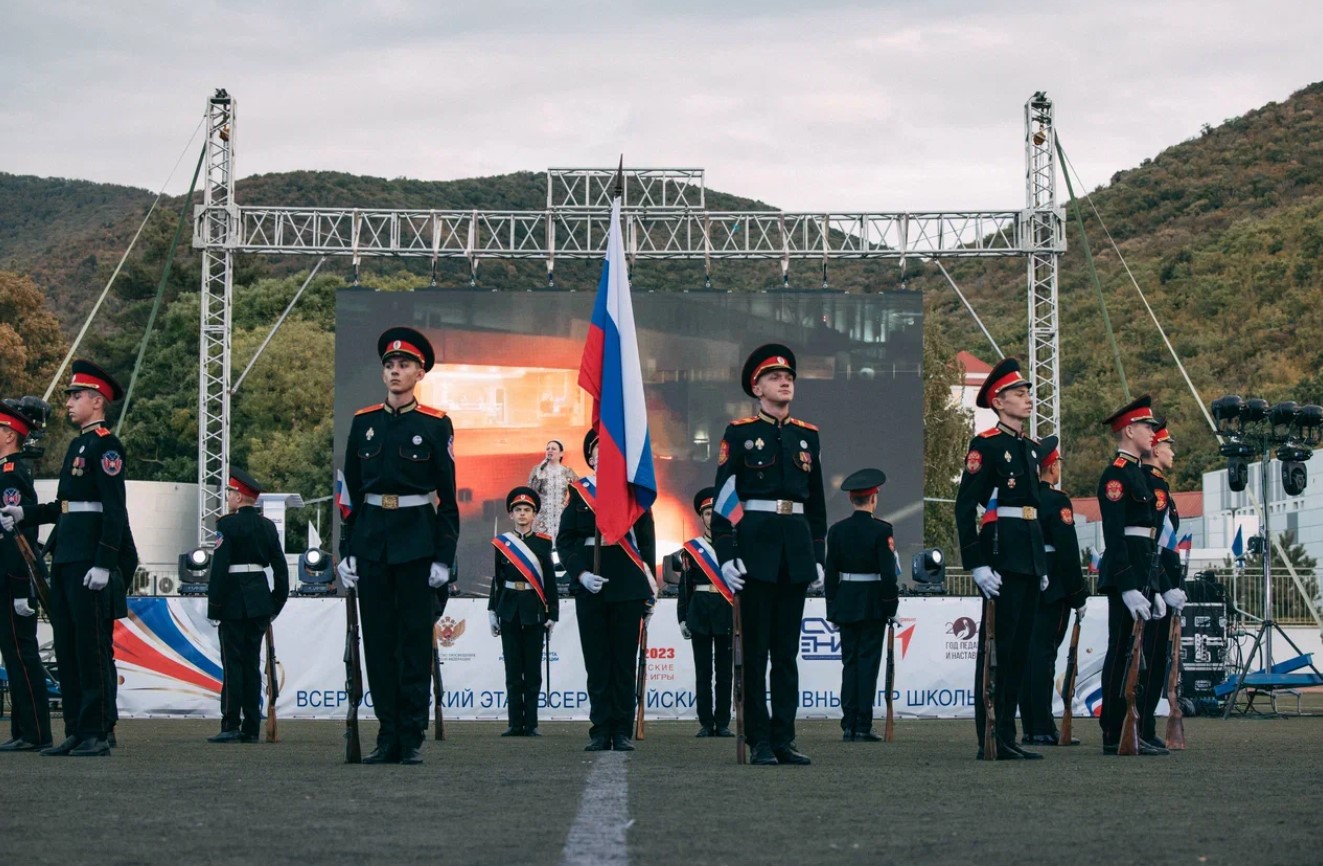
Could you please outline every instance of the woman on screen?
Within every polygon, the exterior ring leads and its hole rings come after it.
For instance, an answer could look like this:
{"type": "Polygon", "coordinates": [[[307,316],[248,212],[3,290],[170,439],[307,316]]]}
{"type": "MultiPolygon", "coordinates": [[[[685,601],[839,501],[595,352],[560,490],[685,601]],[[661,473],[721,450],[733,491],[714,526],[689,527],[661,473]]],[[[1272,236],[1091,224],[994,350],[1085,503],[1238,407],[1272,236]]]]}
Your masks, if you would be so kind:
{"type": "Polygon", "coordinates": [[[578,479],[573,469],[563,464],[564,446],[560,441],[554,439],[547,442],[544,460],[533,468],[528,479],[528,485],[539,493],[543,506],[535,519],[533,526],[534,531],[549,534],[554,538],[558,532],[561,516],[566,503],[570,484],[578,479]]]}

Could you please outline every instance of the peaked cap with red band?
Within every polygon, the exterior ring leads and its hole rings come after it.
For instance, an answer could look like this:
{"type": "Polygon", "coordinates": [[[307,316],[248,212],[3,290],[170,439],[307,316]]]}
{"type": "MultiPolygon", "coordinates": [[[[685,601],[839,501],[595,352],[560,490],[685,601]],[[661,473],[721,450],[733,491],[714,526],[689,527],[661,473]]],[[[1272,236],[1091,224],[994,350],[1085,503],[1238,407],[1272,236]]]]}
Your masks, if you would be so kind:
{"type": "Polygon", "coordinates": [[[1119,432],[1130,424],[1145,423],[1155,428],[1161,425],[1152,412],[1150,395],[1144,394],[1124,406],[1108,417],[1104,419],[1102,423],[1109,425],[1113,432],[1119,432]]]}
{"type": "Polygon", "coordinates": [[[32,420],[18,410],[0,401],[0,426],[7,427],[15,431],[21,439],[25,438],[31,431],[33,424],[32,420]]]}
{"type": "Polygon", "coordinates": [[[1047,436],[1041,440],[1038,447],[1040,455],[1038,462],[1039,470],[1042,471],[1049,468],[1061,459],[1059,448],[1059,437],[1055,436],[1047,436]]]}
{"type": "Polygon", "coordinates": [[[742,386],[747,396],[754,397],[753,386],[761,376],[774,370],[788,370],[793,379],[796,375],[796,359],[794,353],[784,345],[772,343],[763,345],[755,349],[748,357],[743,367],[741,381],[742,386]]]}
{"type": "Polygon", "coordinates": [[[976,405],[980,408],[991,408],[991,400],[1005,390],[1021,386],[1033,386],[1022,374],[1018,359],[1011,357],[1006,357],[995,366],[988,374],[976,397],[976,405]]]}
{"type": "Polygon", "coordinates": [[[93,390],[109,401],[118,401],[123,395],[123,389],[113,377],[97,365],[89,361],[78,359],[71,363],[72,378],[69,386],[65,390],[65,394],[83,390],[93,390]]]}
{"type": "Polygon", "coordinates": [[[701,515],[704,510],[712,508],[714,503],[715,491],[715,487],[706,487],[701,490],[694,496],[693,505],[695,512],[701,515]]]}
{"type": "Polygon", "coordinates": [[[846,477],[841,484],[841,490],[859,496],[867,496],[877,492],[880,487],[885,483],[886,479],[885,473],[879,469],[868,468],[857,471],[846,477]]]}
{"type": "Polygon", "coordinates": [[[522,504],[530,506],[536,512],[540,512],[541,502],[540,496],[532,487],[520,486],[512,489],[507,495],[506,501],[507,513],[513,510],[516,505],[522,504]]]}
{"type": "Polygon", "coordinates": [[[243,496],[255,499],[264,491],[264,487],[248,473],[239,467],[231,466],[230,470],[229,489],[238,491],[243,496]]]}
{"type": "Polygon", "coordinates": [[[1161,419],[1155,431],[1154,444],[1166,442],[1174,445],[1174,439],[1171,434],[1168,425],[1167,419],[1161,419]]]}
{"type": "Polygon", "coordinates": [[[402,356],[416,361],[422,365],[425,372],[431,370],[434,365],[435,359],[433,347],[423,334],[412,328],[400,326],[390,328],[381,334],[378,341],[378,352],[382,363],[394,356],[402,356]]]}

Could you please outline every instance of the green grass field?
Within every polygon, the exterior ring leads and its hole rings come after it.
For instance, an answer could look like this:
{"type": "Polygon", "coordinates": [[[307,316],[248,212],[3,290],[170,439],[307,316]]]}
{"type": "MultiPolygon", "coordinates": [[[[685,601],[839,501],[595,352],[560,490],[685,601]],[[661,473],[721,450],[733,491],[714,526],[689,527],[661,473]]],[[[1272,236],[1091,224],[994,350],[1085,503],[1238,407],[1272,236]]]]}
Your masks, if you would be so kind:
{"type": "MultiPolygon", "coordinates": [[[[218,729],[215,721],[127,720],[119,726],[120,748],[108,759],[41,758],[30,754],[0,755],[4,862],[13,864],[446,862],[464,864],[562,863],[590,773],[602,771],[627,781],[626,803],[610,788],[610,827],[586,814],[574,837],[609,840],[568,862],[656,864],[869,863],[1033,864],[1204,863],[1323,863],[1319,810],[1323,800],[1323,718],[1186,720],[1190,750],[1163,758],[1102,757],[1095,724],[1084,719],[1081,747],[1044,749],[1045,761],[976,763],[973,722],[901,720],[894,744],[843,743],[835,722],[801,722],[799,744],[815,760],[812,767],[737,767],[732,740],[696,739],[694,722],[652,723],[637,751],[628,755],[583,753],[587,724],[544,724],[542,739],[502,739],[496,723],[451,723],[444,743],[427,742],[421,767],[343,765],[342,724],[285,721],[279,745],[209,745],[203,739],[218,729]]],[[[366,748],[375,726],[364,725],[366,748]]]]}

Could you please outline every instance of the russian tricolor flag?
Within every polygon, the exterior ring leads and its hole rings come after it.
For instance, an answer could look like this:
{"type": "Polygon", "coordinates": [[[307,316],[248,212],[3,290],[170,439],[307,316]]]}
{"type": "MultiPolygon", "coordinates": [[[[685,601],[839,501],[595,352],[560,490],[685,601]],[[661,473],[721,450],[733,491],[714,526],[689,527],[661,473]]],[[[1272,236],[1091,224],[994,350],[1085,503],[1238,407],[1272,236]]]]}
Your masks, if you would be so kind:
{"type": "Polygon", "coordinates": [[[612,204],[606,257],[599,283],[578,380],[580,386],[594,398],[594,425],[599,432],[596,510],[598,527],[606,544],[618,543],[656,498],[657,486],[654,472],[637,339],[621,225],[622,188],[619,174],[616,193],[612,204]]]}
{"type": "Polygon", "coordinates": [[[1171,520],[1169,511],[1164,514],[1164,520],[1159,539],[1160,546],[1165,549],[1175,551],[1178,545],[1178,538],[1176,534],[1176,530],[1171,520]]]}
{"type": "Polygon", "coordinates": [[[336,481],[335,488],[336,492],[335,501],[343,519],[347,519],[352,511],[353,506],[344,475],[342,470],[338,469],[336,473],[336,481]]]}
{"type": "Polygon", "coordinates": [[[1177,544],[1177,550],[1190,551],[1192,550],[1192,533],[1188,533],[1181,538],[1177,544]]]}
{"type": "Polygon", "coordinates": [[[994,522],[998,519],[997,511],[998,505],[998,488],[994,488],[991,494],[987,504],[982,518],[981,525],[985,525],[994,522]]]}
{"type": "Polygon", "coordinates": [[[716,496],[714,504],[715,510],[729,521],[733,526],[739,523],[744,515],[743,508],[736,491],[735,476],[731,475],[716,496]]]}

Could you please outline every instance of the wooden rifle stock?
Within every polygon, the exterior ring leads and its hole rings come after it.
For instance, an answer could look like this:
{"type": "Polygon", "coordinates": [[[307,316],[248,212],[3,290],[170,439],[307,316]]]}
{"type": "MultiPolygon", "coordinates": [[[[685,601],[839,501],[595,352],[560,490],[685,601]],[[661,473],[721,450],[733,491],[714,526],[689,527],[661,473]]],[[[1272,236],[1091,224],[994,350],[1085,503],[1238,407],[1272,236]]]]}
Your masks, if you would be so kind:
{"type": "Polygon", "coordinates": [[[1123,695],[1126,702],[1125,716],[1120,739],[1118,743],[1118,756],[1139,755],[1139,735],[1140,709],[1139,711],[1140,674],[1143,667],[1143,635],[1145,620],[1137,619],[1134,623],[1130,653],[1127,663],[1123,688],[1123,695]]]}
{"type": "Polygon", "coordinates": [[[1073,708],[1078,670],[1078,646],[1081,630],[1078,612],[1075,617],[1068,653],[1067,665],[1063,678],[1061,695],[1063,702],[1063,715],[1057,745],[1064,746],[1072,745],[1073,735],[1073,708]]]}
{"type": "Polygon", "coordinates": [[[747,764],[747,746],[745,738],[744,715],[744,658],[740,595],[734,593],[732,601],[733,624],[732,631],[733,683],[733,700],[735,711],[737,764],[747,764]]]}
{"type": "Polygon", "coordinates": [[[996,714],[996,691],[995,680],[997,671],[996,654],[996,630],[995,625],[996,603],[994,598],[985,599],[983,625],[985,647],[982,670],[985,717],[983,740],[985,760],[997,760],[996,714]]]}
{"type": "Polygon", "coordinates": [[[647,676],[648,629],[646,617],[640,621],[640,630],[638,663],[636,677],[636,713],[634,737],[637,741],[645,739],[645,707],[647,676]]]}
{"type": "Polygon", "coordinates": [[[886,716],[884,738],[885,742],[892,742],[894,738],[894,726],[893,695],[895,675],[894,645],[895,629],[894,621],[889,621],[887,631],[887,663],[885,684],[886,694],[885,700],[886,704],[886,716]]]}
{"type": "Polygon", "coordinates": [[[363,698],[363,687],[360,656],[358,608],[356,591],[350,588],[346,594],[346,641],[344,655],[346,670],[346,689],[349,705],[346,721],[346,763],[358,764],[362,761],[358,716],[359,705],[363,698]]]}
{"type": "Polygon", "coordinates": [[[269,624],[265,634],[265,643],[267,655],[266,664],[267,690],[267,714],[265,728],[265,742],[270,743],[279,742],[277,728],[277,712],[276,707],[279,696],[279,685],[277,661],[275,651],[273,627],[269,624]]]}
{"type": "Polygon", "coordinates": [[[38,600],[49,616],[51,612],[50,589],[35,555],[26,538],[17,529],[11,534],[25,563],[29,577],[37,594],[38,600]]]}
{"type": "Polygon", "coordinates": [[[1183,715],[1180,705],[1180,693],[1181,677],[1180,670],[1182,626],[1180,613],[1172,609],[1171,615],[1170,644],[1170,666],[1168,675],[1167,692],[1169,707],[1165,738],[1166,746],[1169,750],[1186,750],[1186,743],[1183,725],[1183,715]]]}
{"type": "Polygon", "coordinates": [[[434,623],[432,631],[433,635],[432,645],[432,675],[433,697],[435,706],[434,725],[434,740],[439,741],[445,740],[444,714],[443,710],[444,688],[436,624],[434,623]]]}

